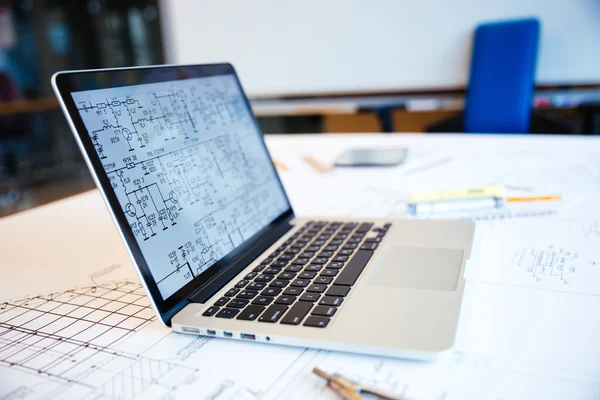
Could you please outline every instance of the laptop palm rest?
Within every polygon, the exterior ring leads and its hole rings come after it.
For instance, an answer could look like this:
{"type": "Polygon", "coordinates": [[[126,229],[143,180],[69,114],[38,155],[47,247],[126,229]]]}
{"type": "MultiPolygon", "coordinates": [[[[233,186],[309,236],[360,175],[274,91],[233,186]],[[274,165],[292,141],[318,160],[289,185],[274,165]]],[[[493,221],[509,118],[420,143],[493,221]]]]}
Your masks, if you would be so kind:
{"type": "Polygon", "coordinates": [[[377,264],[369,280],[368,285],[402,288],[451,291],[456,289],[459,277],[464,250],[458,249],[428,248],[416,247],[389,246],[378,260],[377,264]]]}

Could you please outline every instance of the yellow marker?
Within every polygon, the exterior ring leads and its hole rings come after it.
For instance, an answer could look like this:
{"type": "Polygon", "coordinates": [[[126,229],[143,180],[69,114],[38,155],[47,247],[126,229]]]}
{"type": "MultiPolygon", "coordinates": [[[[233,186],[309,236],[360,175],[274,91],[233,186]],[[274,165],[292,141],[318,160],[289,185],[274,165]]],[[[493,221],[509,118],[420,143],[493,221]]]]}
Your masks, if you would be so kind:
{"type": "Polygon", "coordinates": [[[546,196],[542,196],[520,197],[507,197],[506,200],[508,202],[527,202],[548,201],[558,201],[562,200],[562,196],[558,195],[544,195],[546,196]]]}
{"type": "Polygon", "coordinates": [[[492,186],[477,188],[457,189],[430,191],[416,192],[411,194],[409,200],[410,203],[430,202],[454,200],[467,199],[496,198],[504,198],[506,194],[506,190],[504,186],[497,185],[492,186]]]}

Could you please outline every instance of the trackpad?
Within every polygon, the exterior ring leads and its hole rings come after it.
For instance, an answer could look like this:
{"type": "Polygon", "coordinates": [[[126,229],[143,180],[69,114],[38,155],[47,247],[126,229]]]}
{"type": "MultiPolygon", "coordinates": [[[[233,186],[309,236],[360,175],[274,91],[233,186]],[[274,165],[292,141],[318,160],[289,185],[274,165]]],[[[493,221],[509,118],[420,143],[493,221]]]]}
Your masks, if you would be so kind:
{"type": "Polygon", "coordinates": [[[456,249],[426,248],[391,246],[385,250],[368,282],[369,285],[419,289],[452,291],[456,289],[461,267],[464,250],[456,249]]]}

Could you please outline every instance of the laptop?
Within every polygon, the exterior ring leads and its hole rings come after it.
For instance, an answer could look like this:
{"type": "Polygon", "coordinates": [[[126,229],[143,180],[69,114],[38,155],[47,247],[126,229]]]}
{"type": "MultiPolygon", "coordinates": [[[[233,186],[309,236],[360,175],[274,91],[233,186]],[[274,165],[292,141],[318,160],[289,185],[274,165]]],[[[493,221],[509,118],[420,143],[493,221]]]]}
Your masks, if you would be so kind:
{"type": "Polygon", "coordinates": [[[270,156],[261,131],[235,71],[230,64],[163,66],[60,72],[54,75],[51,82],[81,151],[125,244],[158,318],[177,332],[239,340],[426,360],[437,359],[453,348],[465,282],[463,276],[471,248],[474,228],[473,222],[382,219],[305,218],[295,215],[270,156]]]}

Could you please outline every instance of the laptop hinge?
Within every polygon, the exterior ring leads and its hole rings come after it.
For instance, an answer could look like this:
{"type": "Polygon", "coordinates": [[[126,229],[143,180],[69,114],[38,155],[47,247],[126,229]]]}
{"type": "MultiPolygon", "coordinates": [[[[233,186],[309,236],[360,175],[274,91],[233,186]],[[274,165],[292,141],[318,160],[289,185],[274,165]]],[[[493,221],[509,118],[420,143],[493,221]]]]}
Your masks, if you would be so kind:
{"type": "Polygon", "coordinates": [[[239,274],[243,270],[293,227],[288,221],[284,221],[259,243],[250,249],[235,262],[213,278],[192,294],[188,299],[189,302],[198,303],[204,303],[220,290],[239,274]]]}

